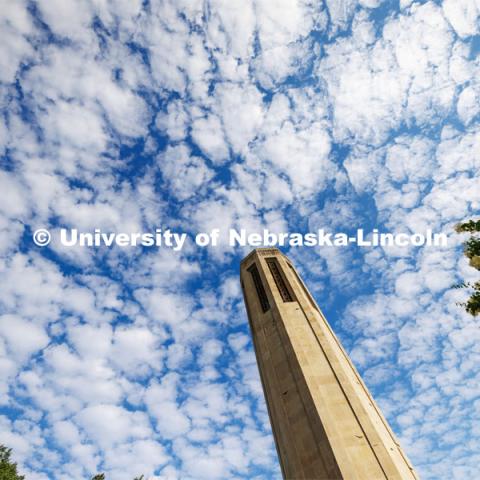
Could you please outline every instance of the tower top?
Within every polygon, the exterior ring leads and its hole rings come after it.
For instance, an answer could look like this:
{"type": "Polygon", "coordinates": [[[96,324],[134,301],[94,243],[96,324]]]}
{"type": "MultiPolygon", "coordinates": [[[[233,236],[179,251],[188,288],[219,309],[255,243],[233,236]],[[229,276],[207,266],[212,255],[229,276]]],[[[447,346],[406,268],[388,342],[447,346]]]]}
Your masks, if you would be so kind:
{"type": "Polygon", "coordinates": [[[278,248],[272,247],[258,247],[253,250],[246,256],[242,259],[241,264],[243,264],[248,261],[256,254],[259,256],[285,256],[278,248]]]}

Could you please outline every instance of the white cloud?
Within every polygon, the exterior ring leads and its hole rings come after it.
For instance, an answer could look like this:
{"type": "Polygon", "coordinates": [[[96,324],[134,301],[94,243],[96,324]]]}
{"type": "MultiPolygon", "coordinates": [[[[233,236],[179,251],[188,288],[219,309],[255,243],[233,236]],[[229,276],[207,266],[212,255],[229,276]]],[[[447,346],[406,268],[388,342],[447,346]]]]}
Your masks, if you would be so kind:
{"type": "Polygon", "coordinates": [[[453,0],[445,0],[442,6],[446,17],[460,37],[467,37],[478,33],[478,27],[479,7],[478,3],[474,1],[464,0],[455,1],[453,0]]]}
{"type": "Polygon", "coordinates": [[[29,210],[27,192],[24,187],[17,181],[13,175],[6,172],[0,172],[0,188],[3,193],[4,198],[3,199],[0,206],[1,212],[9,218],[25,218],[29,210]]]}
{"type": "Polygon", "coordinates": [[[84,357],[101,357],[106,355],[110,349],[112,338],[112,333],[110,325],[104,325],[97,327],[87,324],[77,324],[68,328],[68,335],[70,340],[78,353],[84,357]]]}
{"type": "Polygon", "coordinates": [[[166,453],[164,448],[156,441],[145,439],[147,440],[139,440],[126,443],[108,451],[106,457],[105,464],[107,468],[107,475],[120,480],[130,480],[136,476],[141,472],[149,479],[162,478],[152,476],[153,472],[166,463],[169,458],[166,453]]]}
{"type": "Polygon", "coordinates": [[[263,103],[260,92],[252,85],[238,85],[226,83],[217,87],[215,93],[216,98],[218,98],[218,109],[227,139],[235,153],[240,154],[245,154],[249,143],[256,137],[258,128],[261,124],[263,117],[263,103]]]}
{"type": "Polygon", "coordinates": [[[294,43],[278,45],[269,49],[263,49],[260,55],[255,59],[256,75],[263,87],[269,89],[286,80],[288,76],[293,76],[301,73],[307,66],[312,54],[312,45],[306,42],[303,44],[299,42],[294,43]]]}
{"type": "Polygon", "coordinates": [[[93,20],[93,12],[90,6],[86,3],[78,5],[72,0],[67,0],[58,4],[42,0],[39,3],[40,10],[43,18],[53,31],[56,34],[89,44],[93,44],[93,32],[88,28],[93,20]]]}
{"type": "Polygon", "coordinates": [[[254,7],[251,1],[247,1],[235,0],[236,1],[224,2],[220,1],[214,2],[209,13],[207,32],[208,41],[217,46],[227,53],[229,58],[238,59],[248,59],[252,53],[255,28],[255,16],[254,7]]]}
{"type": "Polygon", "coordinates": [[[166,113],[161,112],[157,115],[156,122],[157,127],[162,130],[165,131],[172,141],[182,140],[187,136],[188,115],[180,101],[171,101],[168,105],[166,113]]]}
{"type": "Polygon", "coordinates": [[[479,101],[477,92],[471,87],[466,87],[461,93],[458,100],[457,107],[457,111],[460,118],[464,124],[469,124],[474,117],[479,114],[479,101]]]}
{"type": "Polygon", "coordinates": [[[192,129],[192,137],[195,142],[212,161],[219,164],[223,163],[228,159],[229,155],[228,148],[225,142],[222,126],[218,118],[218,117],[210,115],[204,118],[197,119],[193,122],[192,129]]]}
{"type": "Polygon", "coordinates": [[[278,45],[285,45],[296,40],[300,37],[308,34],[313,27],[315,16],[315,10],[313,6],[307,2],[299,1],[276,0],[272,1],[261,1],[256,4],[256,10],[258,21],[259,33],[259,39],[262,49],[268,50],[278,45]]]}
{"type": "Polygon", "coordinates": [[[6,5],[3,1],[0,16],[0,25],[2,29],[2,36],[3,40],[0,49],[0,79],[4,82],[8,83],[13,82],[19,68],[23,62],[28,62],[32,57],[33,53],[33,49],[26,36],[33,33],[32,22],[30,17],[27,12],[25,2],[21,1],[6,5]]]}
{"type": "Polygon", "coordinates": [[[168,147],[164,154],[159,157],[158,161],[162,176],[169,186],[175,193],[176,197],[180,200],[186,200],[194,195],[198,195],[200,190],[205,187],[212,178],[214,174],[202,158],[191,154],[188,148],[184,145],[179,145],[174,147],[168,147]]]}
{"type": "Polygon", "coordinates": [[[149,373],[151,369],[159,371],[162,367],[162,353],[159,347],[159,341],[163,340],[162,336],[155,336],[148,328],[124,327],[116,329],[113,338],[112,353],[112,362],[120,367],[125,372],[133,377],[137,377],[149,373]]]}
{"type": "Polygon", "coordinates": [[[141,412],[131,412],[118,406],[109,404],[100,404],[88,407],[77,414],[76,419],[81,427],[84,429],[88,437],[96,441],[103,448],[115,445],[123,442],[130,438],[148,438],[151,434],[148,420],[145,414],[141,412]]]}
{"type": "Polygon", "coordinates": [[[190,420],[177,403],[177,391],[179,379],[178,375],[171,373],[163,377],[161,383],[156,382],[150,385],[146,391],[145,398],[145,402],[148,408],[150,414],[154,417],[156,424],[156,429],[163,438],[169,439],[184,435],[189,431],[191,427],[190,420]]]}
{"type": "MultiPolygon", "coordinates": [[[[327,57],[318,63],[318,75],[325,79],[332,99],[335,117],[335,138],[345,141],[352,140],[379,145],[387,139],[389,130],[397,128],[402,120],[409,122],[415,120],[419,125],[428,122],[434,116],[449,110],[455,87],[449,78],[448,61],[453,39],[440,8],[430,2],[423,5],[415,5],[411,14],[387,20],[381,36],[371,45],[371,36],[348,37],[340,39],[326,49],[327,57]]],[[[368,25],[368,22],[360,12],[353,24],[368,25]]]]}

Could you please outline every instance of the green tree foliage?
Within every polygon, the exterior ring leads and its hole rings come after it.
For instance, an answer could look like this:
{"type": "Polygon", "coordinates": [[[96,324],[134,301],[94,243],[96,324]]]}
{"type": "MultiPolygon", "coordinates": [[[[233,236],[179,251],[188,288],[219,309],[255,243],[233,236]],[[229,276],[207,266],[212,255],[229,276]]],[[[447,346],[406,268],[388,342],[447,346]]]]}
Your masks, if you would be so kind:
{"type": "MultiPolygon", "coordinates": [[[[471,236],[468,240],[464,242],[464,254],[469,260],[469,265],[480,271],[480,239],[477,235],[480,231],[480,220],[469,220],[469,221],[456,225],[455,230],[459,233],[467,232],[471,234],[471,236]]],[[[475,316],[480,312],[480,281],[473,283],[468,282],[455,285],[455,288],[467,288],[472,292],[467,302],[461,303],[459,304],[464,307],[467,312],[475,316]]]]}
{"type": "Polygon", "coordinates": [[[469,220],[469,221],[459,224],[458,223],[455,227],[456,232],[459,233],[463,232],[467,232],[471,233],[480,232],[480,220],[475,221],[473,220],[469,220]]]}
{"type": "MultiPolygon", "coordinates": [[[[0,444],[0,480],[25,480],[24,476],[18,474],[17,469],[17,464],[12,461],[11,458],[12,449],[0,444]]],[[[106,480],[105,473],[100,473],[93,476],[90,480],[106,480]]],[[[144,480],[144,475],[134,477],[134,480],[144,480]]]]}
{"type": "Polygon", "coordinates": [[[11,461],[11,449],[3,445],[0,445],[0,480],[24,480],[24,476],[18,474],[17,469],[17,464],[11,461]]]}
{"type": "MultiPolygon", "coordinates": [[[[101,474],[95,474],[97,475],[93,476],[91,480],[105,480],[106,478],[104,473],[99,473],[101,474]]],[[[134,480],[144,480],[144,475],[140,475],[142,476],[135,477],[134,480]]],[[[4,480],[1,478],[0,476],[0,480],[4,480]]]]}

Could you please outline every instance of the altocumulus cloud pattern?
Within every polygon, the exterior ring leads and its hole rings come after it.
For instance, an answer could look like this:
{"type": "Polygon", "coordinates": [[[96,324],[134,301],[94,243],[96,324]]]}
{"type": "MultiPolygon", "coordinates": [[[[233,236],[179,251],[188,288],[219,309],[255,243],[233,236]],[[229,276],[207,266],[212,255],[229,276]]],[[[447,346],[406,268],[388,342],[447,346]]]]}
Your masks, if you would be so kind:
{"type": "MultiPolygon", "coordinates": [[[[32,244],[32,232],[38,228],[77,228],[83,231],[151,231],[160,226],[193,233],[218,227],[281,231],[374,229],[409,232],[451,232],[454,224],[474,214],[479,208],[480,3],[476,0],[415,1],[349,0],[300,1],[286,0],[176,1],[94,0],[1,1],[0,90],[2,95],[0,202],[0,302],[1,442],[13,447],[15,459],[29,480],[84,479],[101,470],[114,480],[129,480],[141,473],[153,479],[272,479],[280,476],[238,282],[238,262],[247,249],[186,247],[182,250],[130,248],[66,248],[56,243],[42,249],[32,244]]],[[[453,235],[447,248],[291,248],[290,254],[375,395],[423,479],[470,479],[478,477],[480,429],[479,325],[454,304],[464,296],[449,286],[473,275],[461,253],[460,239],[453,235]]]]}

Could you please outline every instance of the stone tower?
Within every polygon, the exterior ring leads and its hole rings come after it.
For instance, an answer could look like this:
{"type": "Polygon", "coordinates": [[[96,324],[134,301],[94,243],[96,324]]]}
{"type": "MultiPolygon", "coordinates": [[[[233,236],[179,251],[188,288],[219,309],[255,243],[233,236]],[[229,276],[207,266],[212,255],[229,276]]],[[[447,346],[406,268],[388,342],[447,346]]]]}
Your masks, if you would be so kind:
{"type": "Polygon", "coordinates": [[[418,477],[386,421],[349,358],[290,261],[278,249],[263,248],[252,251],[241,263],[241,282],[262,383],[284,479],[332,480],[337,479],[354,480],[405,479],[412,480],[418,477]]]}

